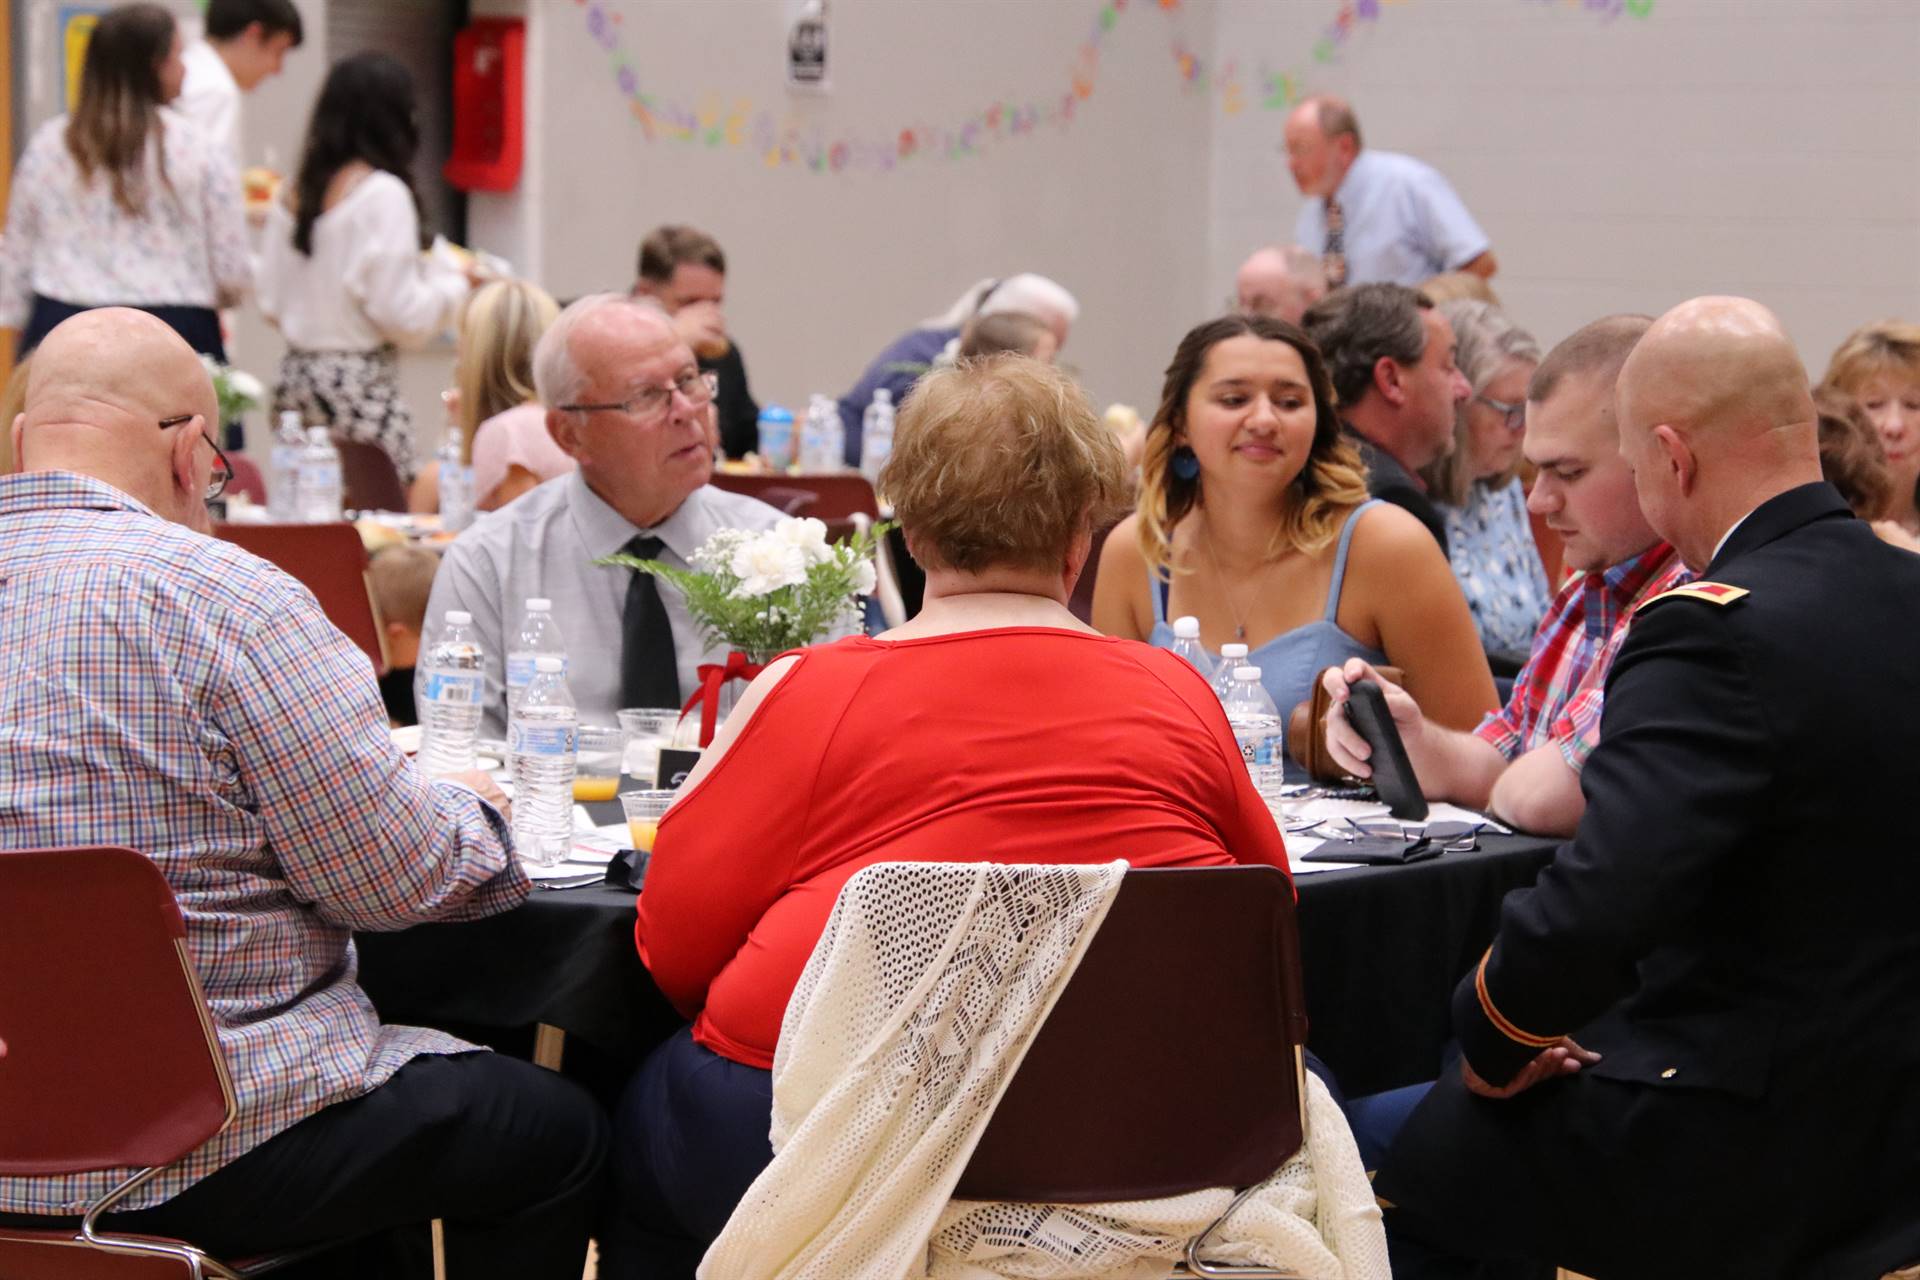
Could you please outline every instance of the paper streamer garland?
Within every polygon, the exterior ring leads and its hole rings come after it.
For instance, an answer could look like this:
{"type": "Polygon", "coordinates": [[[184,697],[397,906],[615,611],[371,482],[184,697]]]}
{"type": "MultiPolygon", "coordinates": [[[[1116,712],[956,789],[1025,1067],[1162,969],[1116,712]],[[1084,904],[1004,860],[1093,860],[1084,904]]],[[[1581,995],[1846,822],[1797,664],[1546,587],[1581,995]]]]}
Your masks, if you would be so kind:
{"type": "MultiPolygon", "coordinates": [[[[749,99],[734,99],[729,106],[719,93],[703,94],[697,106],[663,100],[642,90],[637,72],[619,37],[624,17],[605,0],[573,0],[584,13],[588,36],[607,53],[614,81],[647,140],[753,151],[770,168],[801,166],[814,173],[887,172],[904,163],[962,159],[1044,128],[1066,129],[1095,91],[1103,46],[1123,14],[1151,3],[1169,16],[1179,12],[1183,0],[1103,0],[1070,67],[1066,91],[1055,97],[991,103],[953,127],[908,126],[889,136],[827,135],[790,118],[777,122],[771,110],[757,109],[749,99]]],[[[1264,111],[1285,111],[1306,96],[1307,68],[1276,72],[1263,61],[1247,83],[1236,60],[1229,60],[1215,73],[1176,33],[1170,44],[1171,59],[1186,93],[1217,97],[1223,114],[1236,117],[1251,106],[1264,111]]],[[[1379,22],[1384,9],[1403,7],[1413,0],[1340,0],[1334,16],[1310,51],[1313,64],[1333,65],[1356,29],[1379,22]]],[[[1531,5],[1559,3],[1614,19],[1625,13],[1642,20],[1650,15],[1655,0],[1526,0],[1531,5]]]]}

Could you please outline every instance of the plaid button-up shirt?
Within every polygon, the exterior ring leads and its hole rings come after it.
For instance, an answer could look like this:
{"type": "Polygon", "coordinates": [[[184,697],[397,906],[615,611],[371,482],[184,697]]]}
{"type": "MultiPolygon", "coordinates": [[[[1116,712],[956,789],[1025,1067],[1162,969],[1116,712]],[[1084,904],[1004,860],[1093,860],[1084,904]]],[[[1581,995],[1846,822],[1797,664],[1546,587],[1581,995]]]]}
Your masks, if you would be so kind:
{"type": "MultiPolygon", "coordinates": [[[[391,745],[375,677],[363,652],[331,625],[303,585],[246,551],[171,523],[107,484],[66,472],[0,476],[0,849],[112,844],[139,850],[157,863],[174,889],[240,1107],[235,1124],[122,1204],[135,1209],[163,1201],[305,1117],[376,1088],[415,1055],[471,1048],[442,1032],[382,1025],[357,982],[351,931],[488,915],[523,901],[529,889],[500,816],[467,788],[428,781],[391,745]]],[[[122,1172],[66,1177],[0,1178],[0,1211],[76,1214],[126,1175],[122,1172]]]]}
{"type": "Polygon", "coordinates": [[[1639,554],[1602,571],[1575,575],[1559,590],[1535,635],[1529,659],[1517,677],[1507,705],[1486,717],[1475,732],[1509,760],[1549,742],[1556,744],[1570,768],[1578,773],[1598,742],[1606,676],[1627,631],[1633,611],[1643,601],[1688,580],[1691,576],[1670,544],[1660,540],[1639,554]]]}

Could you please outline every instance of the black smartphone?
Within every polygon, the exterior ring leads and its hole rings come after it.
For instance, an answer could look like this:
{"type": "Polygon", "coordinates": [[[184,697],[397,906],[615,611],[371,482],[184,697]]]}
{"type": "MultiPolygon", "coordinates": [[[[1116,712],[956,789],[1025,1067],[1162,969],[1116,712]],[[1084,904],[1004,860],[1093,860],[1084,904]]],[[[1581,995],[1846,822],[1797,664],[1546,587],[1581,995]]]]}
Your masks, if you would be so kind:
{"type": "Polygon", "coordinates": [[[1347,717],[1371,748],[1370,764],[1375,788],[1392,816],[1409,821],[1425,820],[1429,809],[1388,708],[1384,693],[1372,679],[1362,679],[1351,683],[1346,708],[1347,717]]]}

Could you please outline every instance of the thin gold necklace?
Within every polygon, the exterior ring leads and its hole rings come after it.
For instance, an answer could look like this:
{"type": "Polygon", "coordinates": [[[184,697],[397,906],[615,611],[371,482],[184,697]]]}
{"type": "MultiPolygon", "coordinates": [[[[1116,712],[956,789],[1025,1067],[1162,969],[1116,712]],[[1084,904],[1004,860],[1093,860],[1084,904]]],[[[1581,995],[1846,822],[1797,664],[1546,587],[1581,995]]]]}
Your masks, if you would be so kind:
{"type": "MultiPolygon", "coordinates": [[[[1203,536],[1206,540],[1209,557],[1235,622],[1235,641],[1245,641],[1247,637],[1244,611],[1240,609],[1235,600],[1211,537],[1210,523],[1203,517],[1203,536]]],[[[1256,597],[1259,582],[1284,556],[1277,559],[1268,559],[1263,566],[1253,577],[1256,597]]]]}

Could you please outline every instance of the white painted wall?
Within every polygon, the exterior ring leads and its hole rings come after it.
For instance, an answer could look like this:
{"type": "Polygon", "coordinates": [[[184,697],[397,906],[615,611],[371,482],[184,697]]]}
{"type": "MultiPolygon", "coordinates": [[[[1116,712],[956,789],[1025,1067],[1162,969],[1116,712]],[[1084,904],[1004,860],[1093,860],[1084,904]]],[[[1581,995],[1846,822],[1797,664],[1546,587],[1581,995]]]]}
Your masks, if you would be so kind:
{"type": "MultiPolygon", "coordinates": [[[[1645,19],[1551,0],[1388,0],[1372,22],[1356,22],[1334,65],[1315,64],[1317,85],[1350,96],[1369,144],[1416,154],[1445,171],[1489,233],[1502,269],[1494,283],[1511,312],[1548,344],[1600,314],[1624,310],[1657,312],[1687,297],[1710,292],[1748,293],[1779,310],[1817,378],[1835,344],[1858,323],[1920,312],[1920,7],[1907,0],[1656,0],[1645,19]]],[[[1225,290],[1240,258],[1268,237],[1288,238],[1300,201],[1277,153],[1280,113],[1225,121],[1215,134],[1212,282],[1225,290]]],[[[1310,48],[1333,6],[1220,0],[1215,49],[1310,48]]]]}

